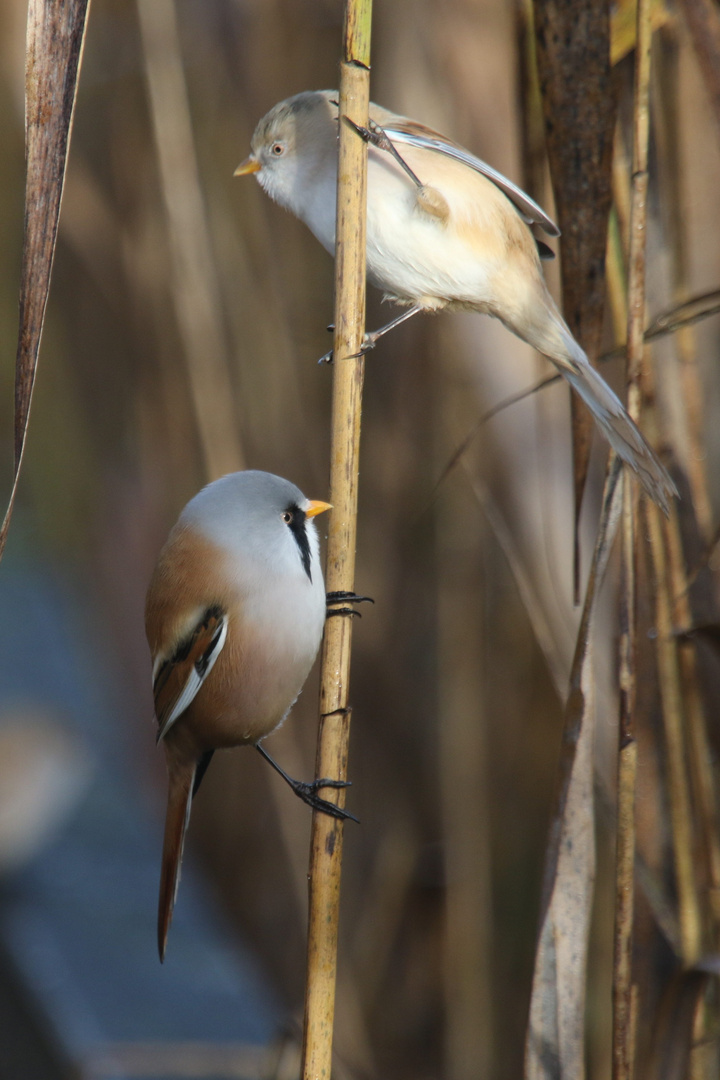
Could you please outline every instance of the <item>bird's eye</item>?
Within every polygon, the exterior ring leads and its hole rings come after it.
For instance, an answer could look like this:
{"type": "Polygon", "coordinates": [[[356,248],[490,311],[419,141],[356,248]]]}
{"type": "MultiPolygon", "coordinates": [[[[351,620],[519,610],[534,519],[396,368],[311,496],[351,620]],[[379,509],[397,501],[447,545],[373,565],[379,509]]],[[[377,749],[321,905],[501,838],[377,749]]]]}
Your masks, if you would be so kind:
{"type": "Polygon", "coordinates": [[[293,514],[290,510],[286,510],[286,511],[282,513],[282,520],[288,525],[292,523],[293,519],[293,514]]]}
{"type": "Polygon", "coordinates": [[[271,148],[271,152],[274,156],[278,157],[282,156],[285,151],[284,143],[279,142],[275,142],[271,148]]]}

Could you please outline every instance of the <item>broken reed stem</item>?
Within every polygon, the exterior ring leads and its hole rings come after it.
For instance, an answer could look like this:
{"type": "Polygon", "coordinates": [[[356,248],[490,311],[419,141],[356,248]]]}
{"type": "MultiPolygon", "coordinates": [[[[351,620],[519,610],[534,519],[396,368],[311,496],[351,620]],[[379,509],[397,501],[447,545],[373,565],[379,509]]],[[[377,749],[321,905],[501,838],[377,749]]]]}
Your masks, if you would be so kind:
{"type": "MultiPolygon", "coordinates": [[[[616,843],[616,882],[613,975],[613,1021],[612,1080],[631,1080],[634,1069],[634,1044],[632,962],[634,896],[635,806],[637,751],[634,728],[636,685],[635,649],[637,636],[635,574],[636,528],[636,485],[627,483],[624,489],[623,522],[623,589],[621,594],[620,705],[618,767],[618,817],[616,843]]],[[[642,367],[645,308],[645,238],[647,187],[647,155],[649,128],[649,87],[651,39],[650,0],[638,0],[635,66],[633,165],[631,202],[628,283],[627,361],[628,409],[631,417],[638,423],[641,403],[640,375],[642,367]]]]}
{"type": "MultiPolygon", "coordinates": [[[[364,359],[359,353],[365,324],[365,242],[367,146],[342,118],[347,116],[360,126],[368,125],[371,0],[346,0],[339,91],[339,153],[335,269],[335,315],[330,484],[331,512],[329,526],[326,578],[327,591],[354,591],[359,452],[364,359]]],[[[302,1074],[304,1080],[329,1080],[331,1073],[343,828],[342,821],[314,811],[310,854],[308,943],[302,1074]]],[[[323,645],[318,742],[316,776],[346,780],[350,719],[348,700],[352,618],[339,616],[327,620],[323,645]]],[[[323,797],[344,803],[343,792],[328,788],[323,797]]]]}

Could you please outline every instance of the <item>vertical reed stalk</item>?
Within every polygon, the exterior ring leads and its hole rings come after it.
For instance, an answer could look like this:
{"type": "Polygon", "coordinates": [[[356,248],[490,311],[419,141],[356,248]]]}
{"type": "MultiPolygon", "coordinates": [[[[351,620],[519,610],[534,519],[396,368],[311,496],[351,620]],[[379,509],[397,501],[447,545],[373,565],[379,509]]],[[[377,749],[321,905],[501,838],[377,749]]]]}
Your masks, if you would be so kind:
{"type": "MultiPolygon", "coordinates": [[[[626,483],[624,493],[622,544],[624,586],[621,599],[620,700],[618,767],[618,818],[616,844],[616,886],[613,979],[613,1025],[612,1080],[631,1080],[634,1067],[634,1046],[632,956],[634,895],[635,801],[637,757],[634,723],[636,689],[635,646],[637,633],[635,604],[636,496],[635,486],[626,483]]],[[[638,0],[635,67],[633,169],[630,217],[630,241],[628,287],[627,356],[628,411],[635,421],[639,420],[641,398],[640,385],[645,314],[645,236],[648,180],[647,155],[649,128],[649,88],[651,39],[650,0],[638,0]]]]}
{"type": "MultiPolygon", "coordinates": [[[[354,586],[359,453],[364,359],[359,353],[364,331],[365,293],[366,145],[342,118],[346,116],[364,127],[368,122],[371,0],[346,0],[342,59],[340,64],[338,197],[336,226],[334,367],[331,432],[330,498],[333,505],[329,527],[326,584],[329,591],[352,591],[354,586]]],[[[302,1072],[304,1080],[329,1080],[331,1070],[343,829],[343,822],[317,811],[313,816],[310,863],[308,949],[302,1072]]],[[[328,620],[323,644],[318,745],[316,776],[346,779],[350,720],[348,699],[352,628],[352,619],[339,616],[328,620]]],[[[325,796],[343,801],[342,790],[325,796]]]]}

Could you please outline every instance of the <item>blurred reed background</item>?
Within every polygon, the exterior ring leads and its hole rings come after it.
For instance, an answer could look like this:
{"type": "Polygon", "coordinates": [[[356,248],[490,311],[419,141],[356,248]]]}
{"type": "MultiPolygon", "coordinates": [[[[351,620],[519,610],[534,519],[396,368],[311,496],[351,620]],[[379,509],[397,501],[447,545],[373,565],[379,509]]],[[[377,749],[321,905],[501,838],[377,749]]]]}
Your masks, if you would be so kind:
{"type": "MultiPolygon", "coordinates": [[[[546,838],[556,782],[563,705],[578,619],[571,597],[572,519],[567,388],[556,384],[483,424],[461,463],[435,488],[453,452],[487,408],[546,373],[548,365],[488,318],[456,315],[418,318],[383,342],[368,359],[363,430],[357,589],[376,600],[355,628],[350,807],[363,826],[346,828],[336,1049],[345,1076],[508,1080],[521,1074],[546,838]]],[[[332,305],[332,262],[304,227],[269,202],[254,182],[232,178],[258,118],[289,93],[336,84],[341,5],[318,0],[92,0],[56,259],[21,494],[25,542],[67,576],[97,626],[118,682],[139,783],[161,804],[165,796],[164,765],[154,746],[149,666],[142,621],[144,593],[157,552],[180,507],[207,480],[242,465],[277,471],[318,499],[326,494],[330,369],[314,362],[328,347],[332,305]]],[[[374,7],[372,98],[448,133],[553,207],[544,166],[523,177],[530,120],[522,106],[522,12],[508,0],[399,0],[374,7]]],[[[287,1009],[290,1036],[301,1024],[310,816],[254,754],[218,754],[194,808],[190,840],[225,909],[265,965],[287,1009]]],[[[717,239],[718,129],[684,21],[660,6],[655,48],[648,315],[720,284],[720,246],[717,239]]],[[[700,558],[718,517],[718,319],[710,319],[656,349],[659,426],[682,468],[704,471],[693,501],[684,482],[681,511],[690,564],[700,558]],[[691,411],[682,378],[697,360],[699,393],[691,411]]],[[[18,271],[22,238],[24,2],[8,0],[0,7],[0,215],[1,430],[10,433],[18,271]]],[[[610,1029],[616,615],[610,585],[601,619],[598,665],[599,864],[589,983],[590,1078],[608,1076],[610,1029]]],[[[672,860],[658,703],[650,690],[644,700],[638,805],[641,855],[673,908],[672,860]]],[[[638,944],[644,987],[639,1062],[649,1062],[651,1033],[674,964],[646,900],[638,899],[638,944]]],[[[314,760],[316,681],[311,681],[289,720],[268,746],[292,774],[310,777],[314,760]]],[[[583,568],[589,565],[605,450],[597,445],[583,522],[583,568]]],[[[717,751],[717,657],[700,649],[712,744],[717,751]]],[[[718,565],[714,555],[698,580],[707,623],[714,621],[718,565]]],[[[621,126],[630,114],[632,54],[617,65],[621,126]]],[[[370,328],[387,319],[375,294],[367,315],[370,328]]],[[[644,659],[639,683],[655,684],[652,657],[644,659]]],[[[622,387],[622,360],[607,376],[622,387]]],[[[11,462],[11,440],[5,434],[2,461],[11,462]]],[[[608,312],[606,346],[617,341],[608,312]]]]}

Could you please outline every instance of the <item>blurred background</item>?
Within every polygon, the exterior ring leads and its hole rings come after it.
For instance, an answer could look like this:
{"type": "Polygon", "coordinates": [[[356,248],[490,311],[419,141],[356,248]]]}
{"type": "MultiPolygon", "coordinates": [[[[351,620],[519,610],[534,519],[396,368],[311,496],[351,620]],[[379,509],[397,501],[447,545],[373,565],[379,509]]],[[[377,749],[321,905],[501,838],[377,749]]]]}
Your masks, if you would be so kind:
{"type": "MultiPolygon", "coordinates": [[[[330,345],[332,262],[304,226],[269,202],[253,179],[232,179],[257,121],[276,101],[304,89],[336,86],[342,6],[313,0],[92,0],[55,263],[19,502],[0,576],[3,681],[0,692],[0,947],[6,955],[3,994],[7,1076],[293,1076],[302,1014],[310,814],[254,753],[217,754],[193,810],[187,863],[165,966],[155,960],[154,920],[165,788],[164,759],[156,748],[142,602],[155,558],[182,505],[208,480],[244,466],[282,473],[313,498],[327,497],[331,368],[315,363],[330,345]]],[[[488,409],[547,374],[549,366],[498,324],[477,315],[421,317],[387,337],[367,359],[356,589],[375,598],[354,627],[350,807],[363,824],[346,826],[336,1044],[339,1077],[510,1078],[521,1072],[546,840],[553,806],[564,699],[579,615],[572,605],[572,519],[568,389],[557,383],[481,425],[460,463],[441,481],[454,452],[488,409]]],[[[446,132],[521,185],[527,126],[521,98],[523,9],[508,0],[397,0],[374,8],[372,88],[374,100],[446,132]]],[[[716,125],[683,20],[660,6],[653,107],[676,109],[673,146],[654,135],[648,312],[655,316],[678,296],[664,177],[681,176],[672,198],[683,239],[683,281],[687,296],[708,291],[720,283],[716,206],[720,158],[716,125]]],[[[23,123],[25,3],[0,4],[0,406],[3,485],[10,483],[13,386],[24,183],[23,123]]],[[[617,708],[613,692],[618,626],[609,583],[598,646],[599,881],[592,941],[589,1001],[589,1077],[609,1076],[610,969],[612,946],[612,797],[617,708]]],[[[695,329],[701,413],[693,419],[710,488],[692,526],[696,552],[712,534],[718,506],[718,319],[695,329]]],[[[291,775],[313,774],[317,703],[316,670],[287,722],[266,744],[291,775]]],[[[659,423],[683,467],[688,443],[673,342],[657,349],[659,423]]],[[[583,520],[583,571],[589,566],[605,453],[596,443],[583,520]]],[[[648,847],[662,881],[669,868],[662,800],[648,847]]],[[[617,64],[618,91],[627,106],[632,78],[632,55],[617,64]]],[[[367,326],[381,326],[390,316],[371,289],[367,326]]],[[[717,565],[712,558],[701,583],[712,609],[717,565]]],[[[549,180],[531,193],[552,213],[549,180]]],[[[716,660],[707,652],[707,693],[712,704],[716,660]]],[[[605,373],[621,389],[622,360],[605,373]]],[[[671,963],[654,951],[654,978],[671,963]]],[[[663,764],[651,754],[648,785],[663,764]]],[[[606,347],[616,343],[609,315],[606,347]]],[[[557,292],[557,262],[547,274],[557,292]]]]}

